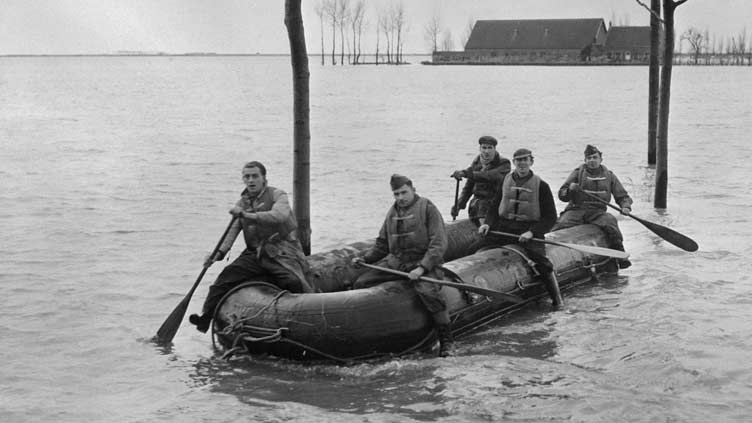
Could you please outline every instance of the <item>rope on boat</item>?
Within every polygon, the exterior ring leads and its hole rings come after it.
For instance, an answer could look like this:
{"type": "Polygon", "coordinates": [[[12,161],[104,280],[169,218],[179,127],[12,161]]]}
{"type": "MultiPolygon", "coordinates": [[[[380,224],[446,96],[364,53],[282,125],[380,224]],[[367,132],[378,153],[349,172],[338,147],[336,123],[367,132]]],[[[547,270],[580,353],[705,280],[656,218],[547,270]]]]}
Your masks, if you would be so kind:
{"type": "MultiPolygon", "coordinates": [[[[259,315],[273,304],[277,302],[283,295],[289,292],[288,290],[280,290],[269,302],[269,303],[260,309],[252,316],[243,319],[239,319],[231,323],[220,332],[216,332],[213,323],[211,326],[211,334],[212,346],[214,350],[219,350],[216,345],[216,340],[215,335],[228,335],[236,328],[243,325],[245,321],[256,317],[259,315]]],[[[258,285],[265,285],[280,289],[276,286],[265,282],[253,282],[249,283],[245,283],[238,286],[229,291],[220,301],[215,308],[213,319],[216,322],[217,313],[221,306],[229,295],[242,288],[247,286],[258,285]]]]}
{"type": "Polygon", "coordinates": [[[517,249],[506,246],[501,246],[502,249],[512,252],[520,256],[527,264],[531,269],[535,277],[540,275],[536,268],[536,263],[521,251],[517,249]]]}

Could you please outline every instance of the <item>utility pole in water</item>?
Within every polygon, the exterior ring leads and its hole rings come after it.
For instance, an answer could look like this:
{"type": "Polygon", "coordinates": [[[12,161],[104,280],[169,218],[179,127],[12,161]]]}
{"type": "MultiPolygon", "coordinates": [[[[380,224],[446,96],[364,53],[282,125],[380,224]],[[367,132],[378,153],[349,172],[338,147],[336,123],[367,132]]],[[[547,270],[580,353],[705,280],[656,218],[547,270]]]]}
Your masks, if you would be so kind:
{"type": "Polygon", "coordinates": [[[285,21],[290,45],[293,80],[294,126],[294,144],[293,199],[294,211],[298,224],[298,234],[304,253],[310,256],[311,249],[310,240],[311,236],[310,215],[310,122],[309,83],[310,75],[301,8],[301,0],[285,0],[285,21]]]}
{"type": "Polygon", "coordinates": [[[663,15],[665,28],[664,33],[664,52],[661,75],[657,141],[656,146],[656,181],[654,203],[654,208],[666,208],[667,204],[668,156],[668,132],[669,112],[674,45],[675,32],[674,23],[674,13],[676,8],[688,0],[663,0],[663,15]]]}
{"type": "Polygon", "coordinates": [[[650,167],[656,165],[656,141],[658,112],[659,96],[659,79],[660,65],[659,58],[661,26],[661,21],[660,17],[661,9],[660,0],[651,0],[650,35],[649,81],[648,136],[647,162],[650,167]]]}

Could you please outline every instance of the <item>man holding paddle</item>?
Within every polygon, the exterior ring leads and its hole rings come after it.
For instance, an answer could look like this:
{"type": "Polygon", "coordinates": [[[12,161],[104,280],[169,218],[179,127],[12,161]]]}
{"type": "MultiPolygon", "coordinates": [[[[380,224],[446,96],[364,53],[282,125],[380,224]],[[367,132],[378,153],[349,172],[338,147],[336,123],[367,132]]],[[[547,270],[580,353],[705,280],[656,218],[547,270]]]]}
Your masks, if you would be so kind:
{"type": "Polygon", "coordinates": [[[192,314],[189,319],[202,333],[207,331],[214,314],[216,305],[226,293],[243,282],[257,278],[274,284],[291,292],[313,292],[304,275],[308,266],[300,243],[297,237],[297,223],[284,191],[267,185],[265,166],[259,162],[253,161],[243,165],[242,178],[246,187],[236,205],[229,211],[235,218],[222,242],[214,254],[207,257],[204,264],[205,268],[222,259],[233,245],[236,238],[242,230],[247,248],[229,265],[221,272],[211,287],[204,303],[202,315],[192,314]]]}
{"type": "Polygon", "coordinates": [[[520,148],[512,155],[515,169],[505,177],[502,184],[496,193],[484,223],[479,227],[478,232],[485,237],[475,243],[472,249],[476,250],[499,247],[518,241],[527,255],[535,264],[533,271],[542,276],[546,289],[551,297],[553,309],[558,309],[564,305],[551,261],[546,257],[545,244],[532,238],[542,239],[554,224],[557,216],[553,195],[548,184],[531,170],[534,160],[532,153],[529,149],[520,148]],[[516,237],[499,237],[493,232],[507,232],[516,237]],[[487,236],[490,230],[492,236],[487,236]]]}
{"type": "MultiPolygon", "coordinates": [[[[620,251],[624,251],[623,240],[616,218],[606,211],[612,196],[621,209],[622,214],[629,215],[633,201],[615,174],[602,164],[602,152],[596,147],[592,145],[587,145],[584,151],[584,163],[577,167],[569,176],[558,191],[559,200],[569,203],[552,230],[554,231],[582,224],[593,224],[599,227],[605,232],[608,239],[610,248],[620,251]]],[[[616,260],[619,268],[624,269],[629,267],[632,263],[626,258],[616,260]]]]}
{"type": "Polygon", "coordinates": [[[509,160],[501,156],[496,150],[497,140],[491,136],[481,136],[478,141],[480,154],[475,158],[467,169],[454,171],[451,176],[459,181],[463,178],[468,179],[463,189],[451,211],[452,216],[456,217],[462,209],[466,207],[469,200],[468,217],[478,226],[483,223],[496,190],[503,180],[506,174],[510,172],[511,166],[509,160]]]}
{"type": "Polygon", "coordinates": [[[450,354],[453,340],[446,300],[438,285],[427,281],[425,277],[441,279],[442,275],[439,267],[443,262],[443,257],[448,245],[443,219],[437,207],[429,200],[416,194],[412,181],[404,176],[396,174],[391,176],[390,184],[395,201],[389,210],[373,247],[361,256],[353,258],[352,262],[355,267],[359,267],[362,263],[368,264],[377,262],[384,270],[372,269],[359,276],[352,285],[354,289],[365,288],[396,279],[393,273],[385,272],[391,269],[404,272],[412,283],[421,301],[431,315],[439,337],[439,355],[443,357],[450,354]]]}

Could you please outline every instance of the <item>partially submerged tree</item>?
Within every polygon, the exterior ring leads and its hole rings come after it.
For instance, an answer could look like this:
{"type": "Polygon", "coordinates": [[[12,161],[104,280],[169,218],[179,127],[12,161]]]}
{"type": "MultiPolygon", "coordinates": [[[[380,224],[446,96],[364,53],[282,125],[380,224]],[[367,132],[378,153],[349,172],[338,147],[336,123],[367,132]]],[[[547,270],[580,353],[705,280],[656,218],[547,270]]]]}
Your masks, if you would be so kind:
{"type": "Polygon", "coordinates": [[[701,56],[705,50],[707,41],[703,34],[696,28],[691,27],[682,34],[681,39],[687,41],[689,48],[689,54],[692,56],[694,65],[697,65],[701,56]]]}
{"type": "Polygon", "coordinates": [[[346,22],[348,21],[350,13],[349,0],[336,0],[337,18],[337,25],[340,30],[340,37],[341,41],[340,46],[340,65],[344,65],[344,60],[345,38],[344,34],[346,22]]]}
{"type": "Polygon", "coordinates": [[[323,0],[320,0],[315,3],[314,8],[315,12],[319,19],[320,25],[321,52],[321,66],[325,65],[325,54],[324,49],[325,51],[324,40],[324,24],[325,8],[323,0]]]}
{"type": "Polygon", "coordinates": [[[450,29],[446,28],[443,33],[442,38],[442,42],[441,47],[443,51],[452,51],[454,48],[454,42],[452,34],[450,29]]]}
{"type": "MultiPolygon", "coordinates": [[[[656,181],[654,203],[654,208],[665,208],[667,203],[668,157],[668,127],[670,104],[671,81],[675,43],[674,13],[676,8],[688,0],[662,0],[662,17],[640,0],[634,0],[639,4],[644,7],[654,16],[664,24],[663,59],[659,85],[659,98],[657,114],[656,173],[656,181]]],[[[651,30],[651,34],[655,39],[655,35],[651,30]]]]}
{"type": "Polygon", "coordinates": [[[661,21],[660,16],[661,7],[659,0],[651,0],[650,36],[651,36],[650,48],[649,71],[649,96],[648,115],[648,165],[655,165],[656,159],[657,121],[658,115],[659,91],[659,82],[660,60],[659,56],[660,48],[661,21]]]}
{"type": "Polygon", "coordinates": [[[657,157],[656,166],[656,182],[654,202],[654,208],[667,208],[668,162],[668,130],[670,106],[670,99],[675,37],[674,14],[677,7],[683,4],[688,0],[663,0],[663,15],[665,24],[664,37],[664,51],[660,85],[660,94],[656,153],[657,157]]]}
{"type": "Polygon", "coordinates": [[[294,186],[293,199],[294,211],[298,224],[298,235],[305,254],[309,256],[311,251],[310,238],[311,233],[310,218],[310,120],[309,87],[310,75],[301,8],[301,0],[285,0],[285,19],[290,47],[293,82],[293,97],[294,119],[293,135],[294,139],[294,159],[293,182],[294,186]]]}
{"type": "Polygon", "coordinates": [[[471,17],[470,17],[465,27],[462,37],[460,41],[461,43],[461,47],[464,48],[469,40],[473,30],[475,24],[475,20],[471,17]]]}
{"type": "Polygon", "coordinates": [[[429,48],[431,53],[438,51],[439,41],[439,35],[441,32],[441,20],[438,11],[435,11],[424,28],[424,38],[429,48]]]}
{"type": "Polygon", "coordinates": [[[352,33],[352,52],[353,56],[352,63],[357,64],[359,63],[361,52],[361,40],[364,23],[366,9],[364,0],[358,0],[353,6],[351,11],[350,18],[352,33]]]}

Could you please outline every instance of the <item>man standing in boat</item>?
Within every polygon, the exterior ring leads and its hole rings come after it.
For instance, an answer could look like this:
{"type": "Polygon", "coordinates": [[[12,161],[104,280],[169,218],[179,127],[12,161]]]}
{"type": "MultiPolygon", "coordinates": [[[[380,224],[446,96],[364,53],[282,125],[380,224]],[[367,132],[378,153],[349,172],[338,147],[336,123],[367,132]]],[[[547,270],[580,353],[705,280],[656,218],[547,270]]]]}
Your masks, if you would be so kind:
{"type": "Polygon", "coordinates": [[[226,266],[211,286],[203,307],[202,315],[192,314],[188,320],[202,332],[207,332],[219,300],[231,289],[248,280],[258,279],[273,283],[283,289],[296,293],[313,292],[305,277],[308,266],[300,243],[297,237],[297,223],[284,191],[267,185],[265,166],[261,162],[253,161],[245,164],[242,170],[242,179],[246,187],[237,203],[228,213],[237,217],[215,255],[206,258],[204,264],[207,268],[215,261],[222,260],[234,243],[238,235],[242,230],[247,248],[230,265],[226,266]]]}
{"type": "Polygon", "coordinates": [[[546,257],[545,244],[530,240],[534,238],[542,239],[556,222],[557,214],[552,192],[548,184],[530,169],[535,159],[529,149],[522,148],[515,151],[513,158],[515,169],[506,175],[502,184],[496,193],[484,223],[477,230],[483,237],[473,246],[472,250],[479,250],[497,247],[517,242],[523,247],[529,259],[535,263],[533,271],[541,276],[552,301],[553,308],[558,309],[564,305],[551,261],[546,257]],[[505,232],[519,235],[515,238],[494,235],[489,237],[489,230],[505,232]]]}
{"type": "Polygon", "coordinates": [[[504,178],[511,168],[510,161],[499,154],[496,149],[497,141],[493,136],[483,136],[478,139],[480,154],[475,158],[467,169],[455,171],[451,176],[459,181],[463,178],[467,179],[457,203],[451,210],[451,215],[455,217],[467,206],[469,200],[468,216],[478,227],[484,221],[494,195],[504,178]]]}
{"type": "MultiPolygon", "coordinates": [[[[393,174],[390,181],[395,201],[388,213],[373,247],[361,256],[352,260],[354,266],[359,267],[361,262],[370,263],[379,262],[379,266],[401,271],[407,272],[420,299],[431,315],[439,337],[439,356],[446,356],[450,354],[453,340],[445,298],[438,285],[419,279],[423,275],[441,280],[442,274],[440,268],[448,243],[443,219],[437,207],[429,200],[416,194],[412,181],[405,176],[393,174]]],[[[369,270],[357,278],[353,285],[354,289],[365,288],[395,279],[392,274],[376,270],[369,270]]]]}
{"type": "MultiPolygon", "coordinates": [[[[557,230],[571,227],[582,224],[593,224],[601,228],[606,234],[609,241],[609,247],[624,252],[623,239],[616,218],[607,212],[606,205],[587,195],[596,196],[607,203],[611,201],[612,195],[620,207],[622,214],[630,214],[633,201],[615,174],[602,164],[602,152],[596,147],[592,145],[587,145],[584,151],[584,163],[574,169],[558,191],[559,200],[569,203],[552,230],[557,230]]],[[[627,259],[617,259],[617,263],[620,269],[631,267],[631,262],[627,259]]]]}

